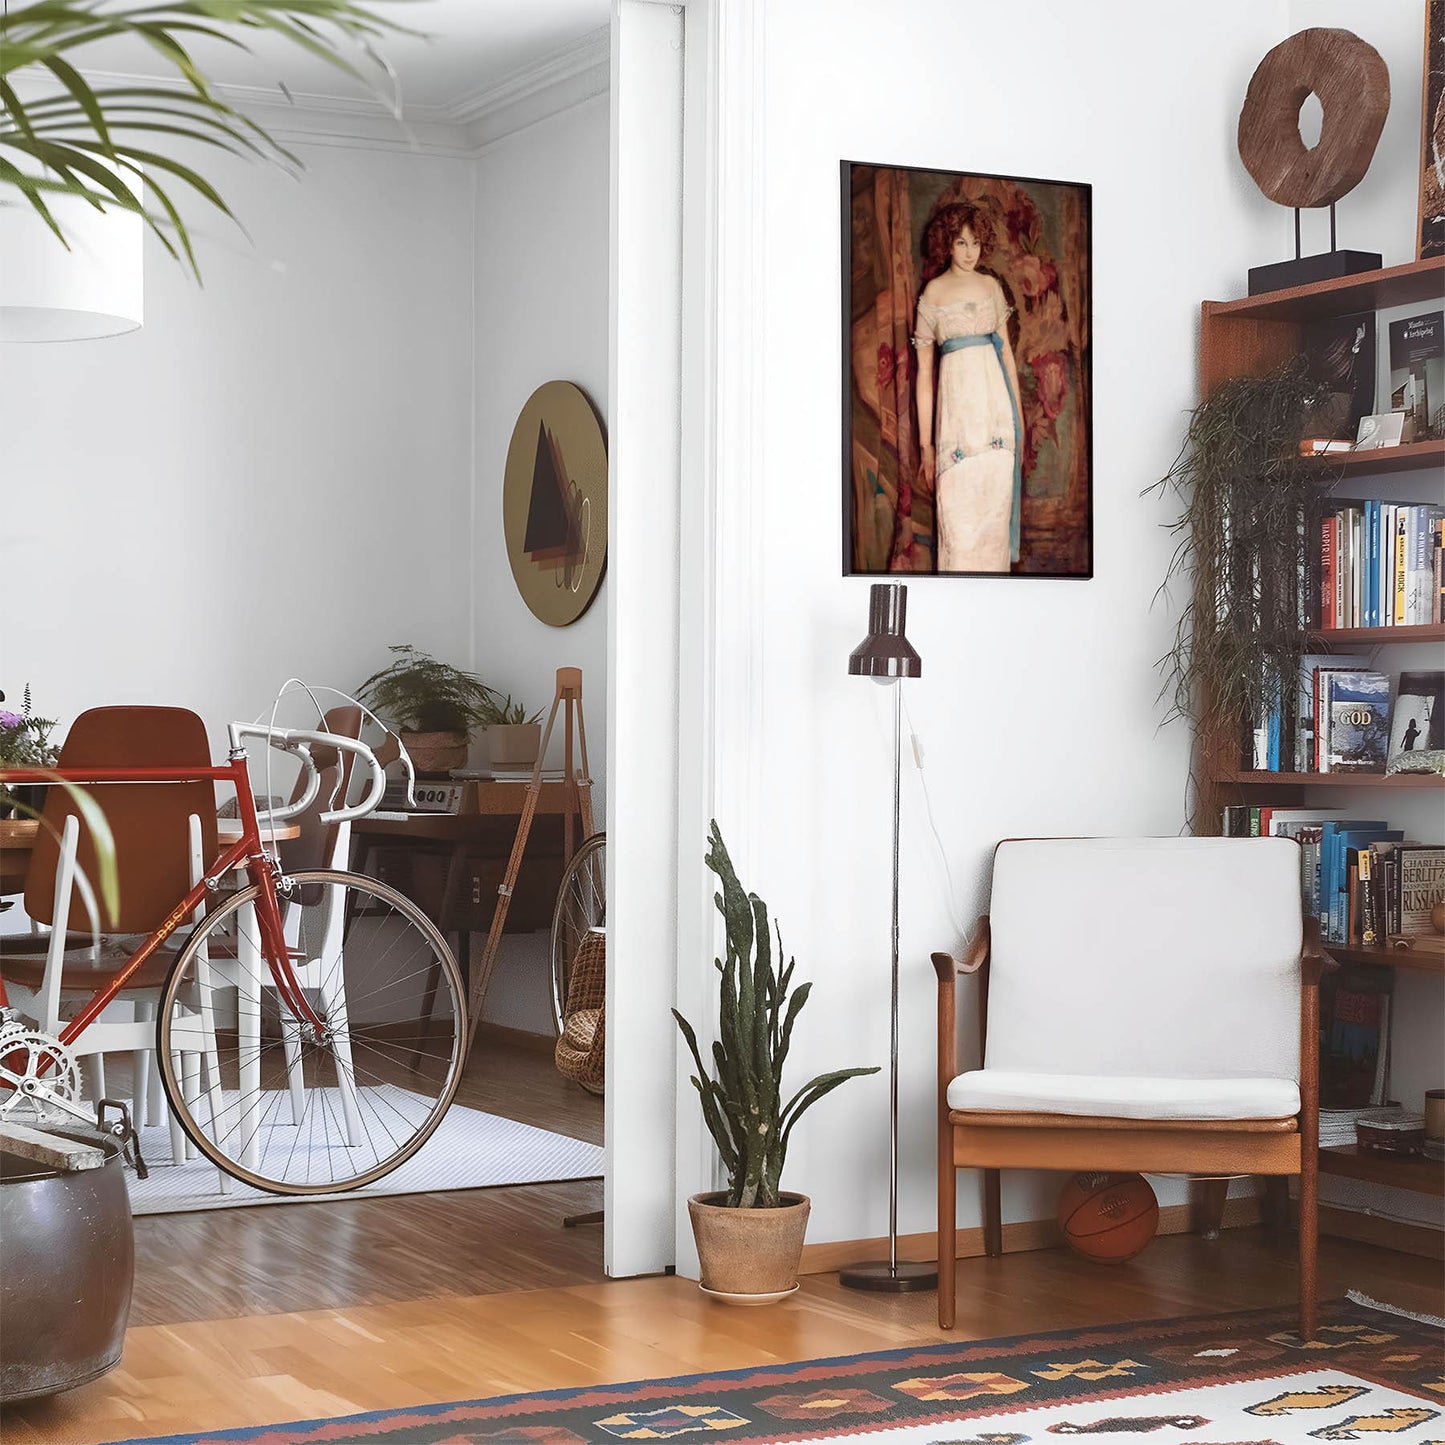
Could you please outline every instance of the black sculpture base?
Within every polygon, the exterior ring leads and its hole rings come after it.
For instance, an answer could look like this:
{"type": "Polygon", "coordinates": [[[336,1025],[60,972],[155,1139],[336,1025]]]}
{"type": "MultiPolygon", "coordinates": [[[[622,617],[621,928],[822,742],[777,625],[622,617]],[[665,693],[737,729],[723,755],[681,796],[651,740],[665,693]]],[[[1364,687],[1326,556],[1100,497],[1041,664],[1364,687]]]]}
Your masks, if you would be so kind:
{"type": "Polygon", "coordinates": [[[1251,268],[1248,272],[1248,294],[1252,296],[1380,269],[1382,265],[1382,254],[1350,250],[1336,250],[1251,268]]]}
{"type": "Polygon", "coordinates": [[[935,1262],[898,1261],[894,1267],[886,1260],[846,1267],[839,1271],[840,1284],[850,1288],[874,1292],[888,1292],[897,1293],[930,1290],[937,1287],[938,1271],[935,1262]]]}

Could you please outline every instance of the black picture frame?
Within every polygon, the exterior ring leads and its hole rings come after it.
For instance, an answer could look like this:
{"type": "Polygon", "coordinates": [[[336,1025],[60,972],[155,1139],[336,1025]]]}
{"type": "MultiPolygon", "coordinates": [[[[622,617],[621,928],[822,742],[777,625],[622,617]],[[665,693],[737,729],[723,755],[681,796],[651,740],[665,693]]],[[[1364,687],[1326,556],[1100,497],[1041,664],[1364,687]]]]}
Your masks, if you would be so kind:
{"type": "MultiPolygon", "coordinates": [[[[842,566],[844,576],[1028,576],[1086,580],[1093,577],[1092,386],[1092,184],[1085,182],[842,160],[841,164],[842,566]],[[995,328],[1008,347],[978,331],[980,311],[969,324],[930,313],[935,345],[915,345],[919,301],[936,274],[945,285],[927,290],[930,298],[983,294],[944,260],[948,237],[958,231],[961,205],[985,241],[975,274],[997,282],[995,328]],[[932,474],[925,468],[919,422],[919,372],[927,357],[936,420],[929,440],[954,442],[932,474]],[[1019,462],[1010,506],[998,451],[1019,462]],[[945,494],[943,526],[935,516],[933,489],[945,494]],[[1006,554],[1000,536],[1000,507],[1010,534],[1006,554]],[[959,340],[954,331],[977,332],[980,340],[959,340]],[[980,443],[977,418],[989,411],[980,443]],[[1008,379],[1011,354],[1018,390],[1008,379]]],[[[974,302],[944,305],[951,314],[974,302]]]]}

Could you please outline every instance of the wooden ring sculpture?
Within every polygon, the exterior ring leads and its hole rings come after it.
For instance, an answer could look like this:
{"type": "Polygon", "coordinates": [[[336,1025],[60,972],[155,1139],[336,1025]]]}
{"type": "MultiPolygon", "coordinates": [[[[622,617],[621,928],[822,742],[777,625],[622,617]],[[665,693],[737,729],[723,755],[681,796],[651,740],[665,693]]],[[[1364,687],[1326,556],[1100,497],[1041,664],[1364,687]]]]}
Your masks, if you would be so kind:
{"type": "Polygon", "coordinates": [[[1388,71],[1385,61],[1373,47],[1347,29],[1311,28],[1289,37],[1269,51],[1252,75],[1238,124],[1238,150],[1245,168],[1267,198],[1287,207],[1302,208],[1329,205],[1351,191],[1367,173],[1391,103],[1388,71]],[[1318,145],[1306,148],[1299,127],[1299,109],[1311,93],[1317,95],[1324,113],[1318,145]]]}

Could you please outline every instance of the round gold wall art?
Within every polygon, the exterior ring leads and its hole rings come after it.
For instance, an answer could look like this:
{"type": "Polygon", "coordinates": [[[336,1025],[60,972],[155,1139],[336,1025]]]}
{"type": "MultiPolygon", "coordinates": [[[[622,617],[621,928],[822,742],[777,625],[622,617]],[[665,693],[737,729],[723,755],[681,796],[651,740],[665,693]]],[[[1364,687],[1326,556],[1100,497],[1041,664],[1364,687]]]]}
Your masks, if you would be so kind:
{"type": "Polygon", "coordinates": [[[552,381],[535,390],[520,413],[508,448],[503,487],[503,517],[506,546],[515,584],[532,613],[547,624],[560,627],[572,623],[585,612],[595,596],[605,568],[607,532],[607,456],[600,420],[585,393],[571,382],[552,381]]]}

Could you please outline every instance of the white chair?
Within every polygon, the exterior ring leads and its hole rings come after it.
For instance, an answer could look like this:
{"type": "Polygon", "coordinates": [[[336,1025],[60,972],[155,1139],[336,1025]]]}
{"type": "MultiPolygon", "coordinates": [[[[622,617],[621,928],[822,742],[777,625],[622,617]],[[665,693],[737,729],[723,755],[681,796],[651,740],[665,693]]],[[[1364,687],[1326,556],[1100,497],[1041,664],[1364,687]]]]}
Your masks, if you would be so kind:
{"type": "MultiPolygon", "coordinates": [[[[26,912],[41,931],[30,937],[6,937],[3,966],[7,987],[24,997],[16,1005],[44,1032],[59,1034],[72,1004],[83,1003],[117,975],[132,951],[200,878],[216,847],[214,791],[210,782],[166,784],[120,784],[99,786],[90,793],[112,829],[119,906],[116,918],[96,919],[93,887],[103,865],[73,800],[62,788],[51,789],[43,813],[45,823],[31,856],[25,891],[26,912]],[[97,937],[98,922],[109,930],[97,937]]],[[[194,713],[172,707],[108,707],[88,710],[75,720],[61,754],[59,767],[76,768],[211,765],[204,725],[194,713]]],[[[106,1096],[105,1053],[132,1054],[132,1110],[136,1126],[160,1124],[164,1102],[155,1055],[157,1003],[174,954],[163,949],[152,956],[129,980],[115,1001],[68,1046],[86,1065],[95,1099],[106,1096]]],[[[213,1032],[183,1058],[187,1091],[220,1087],[213,1032]]],[[[178,1164],[198,1153],[173,1116],[168,1117],[173,1161],[178,1164]]]]}
{"type": "Polygon", "coordinates": [[[1294,1176],[1299,1178],[1300,1334],[1309,1339],[1315,1330],[1318,977],[1323,966],[1314,919],[1302,918],[1298,844],[1283,838],[1008,839],[996,848],[990,904],[960,965],[945,953],[933,954],[939,982],[938,1202],[940,1327],[954,1325],[956,1169],[983,1169],[984,1250],[1002,1254],[999,1170],[1013,1168],[1294,1176]],[[982,1067],[960,1072],[956,1057],[955,977],[976,974],[982,1067]]]}

